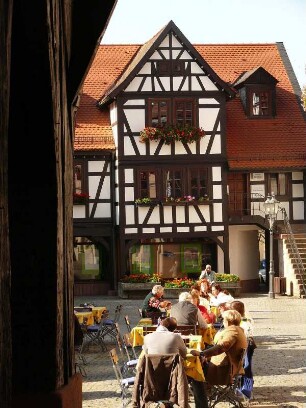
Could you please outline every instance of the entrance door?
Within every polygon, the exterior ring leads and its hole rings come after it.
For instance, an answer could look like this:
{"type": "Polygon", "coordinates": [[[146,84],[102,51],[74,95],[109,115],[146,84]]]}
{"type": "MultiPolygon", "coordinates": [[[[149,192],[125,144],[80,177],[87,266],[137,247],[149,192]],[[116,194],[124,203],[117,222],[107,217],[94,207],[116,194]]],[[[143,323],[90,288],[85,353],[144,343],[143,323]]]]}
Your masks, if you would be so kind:
{"type": "Polygon", "coordinates": [[[240,173],[228,173],[229,197],[229,216],[242,216],[247,214],[247,189],[246,174],[240,173]]]}

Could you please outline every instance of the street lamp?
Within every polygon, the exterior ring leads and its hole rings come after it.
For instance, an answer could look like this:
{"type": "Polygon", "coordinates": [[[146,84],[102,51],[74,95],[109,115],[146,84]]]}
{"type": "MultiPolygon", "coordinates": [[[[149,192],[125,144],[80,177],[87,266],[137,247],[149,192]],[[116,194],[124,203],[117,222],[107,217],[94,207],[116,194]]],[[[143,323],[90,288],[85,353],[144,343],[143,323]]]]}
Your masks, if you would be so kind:
{"type": "Polygon", "coordinates": [[[275,298],[274,285],[274,273],[275,275],[274,269],[273,246],[273,227],[276,220],[279,209],[279,204],[280,202],[275,199],[275,195],[272,191],[271,195],[268,194],[267,198],[263,205],[265,214],[269,222],[270,240],[270,258],[269,281],[269,298],[275,298]]]}

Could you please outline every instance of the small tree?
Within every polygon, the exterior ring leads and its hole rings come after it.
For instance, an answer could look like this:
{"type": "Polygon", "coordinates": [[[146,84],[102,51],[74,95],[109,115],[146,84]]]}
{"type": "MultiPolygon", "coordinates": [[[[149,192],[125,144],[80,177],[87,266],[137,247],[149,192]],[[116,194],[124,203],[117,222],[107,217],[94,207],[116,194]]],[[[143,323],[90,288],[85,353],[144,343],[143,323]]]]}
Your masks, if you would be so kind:
{"type": "Polygon", "coordinates": [[[301,98],[303,107],[306,112],[306,86],[304,86],[302,90],[302,96],[301,98]]]}

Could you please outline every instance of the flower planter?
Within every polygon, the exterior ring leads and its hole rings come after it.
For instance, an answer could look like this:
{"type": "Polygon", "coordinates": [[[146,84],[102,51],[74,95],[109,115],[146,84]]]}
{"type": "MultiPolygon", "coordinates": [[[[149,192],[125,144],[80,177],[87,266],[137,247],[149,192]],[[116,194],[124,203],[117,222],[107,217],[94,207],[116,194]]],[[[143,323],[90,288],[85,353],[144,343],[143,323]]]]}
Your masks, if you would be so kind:
{"type": "Polygon", "coordinates": [[[155,285],[159,285],[162,283],[158,282],[154,282],[136,283],[118,282],[118,294],[120,298],[131,299],[141,299],[145,297],[153,287],[155,285]]]}

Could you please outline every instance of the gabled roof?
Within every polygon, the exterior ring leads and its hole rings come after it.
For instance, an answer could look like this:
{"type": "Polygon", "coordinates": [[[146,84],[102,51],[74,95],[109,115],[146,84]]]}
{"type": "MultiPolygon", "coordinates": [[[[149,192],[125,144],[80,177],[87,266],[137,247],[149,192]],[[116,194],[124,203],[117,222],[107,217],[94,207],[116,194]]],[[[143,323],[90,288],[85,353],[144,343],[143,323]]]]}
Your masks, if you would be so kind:
{"type": "Polygon", "coordinates": [[[190,54],[194,56],[202,67],[205,72],[210,74],[211,79],[214,81],[216,86],[220,89],[222,89],[227,93],[232,96],[235,94],[234,90],[216,74],[213,70],[182,33],[174,23],[175,22],[171,21],[147,42],[139,48],[132,60],[117,80],[115,84],[109,87],[101,97],[99,105],[109,102],[115,98],[129,83],[143,66],[169,33],[171,32],[175,34],[181,43],[185,44],[190,54]]]}
{"type": "MultiPolygon", "coordinates": [[[[282,43],[272,44],[197,44],[193,46],[201,57],[225,83],[232,84],[244,73],[254,71],[260,66],[277,80],[276,89],[276,104],[277,116],[273,119],[251,120],[246,117],[240,99],[234,98],[226,103],[227,121],[226,119],[227,153],[230,168],[234,170],[252,169],[256,170],[275,169],[279,168],[288,169],[305,167],[306,139],[306,132],[305,115],[298,102],[301,92],[285,49],[282,43]]],[[[140,49],[141,45],[100,45],[84,84],[80,105],[77,112],[74,147],[76,151],[81,150],[115,149],[110,122],[108,108],[99,109],[97,103],[121,76],[140,49]]]]}
{"type": "Polygon", "coordinates": [[[237,89],[247,83],[265,84],[270,83],[275,85],[275,84],[279,81],[275,78],[268,72],[263,68],[261,67],[255,67],[254,69],[247,71],[243,73],[236,79],[232,85],[237,89]]]}

